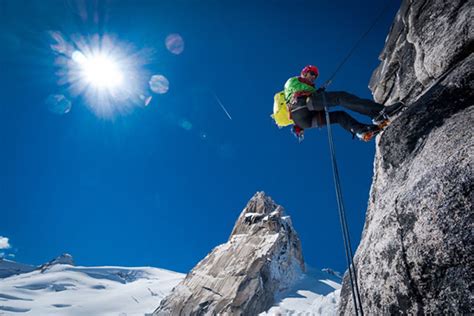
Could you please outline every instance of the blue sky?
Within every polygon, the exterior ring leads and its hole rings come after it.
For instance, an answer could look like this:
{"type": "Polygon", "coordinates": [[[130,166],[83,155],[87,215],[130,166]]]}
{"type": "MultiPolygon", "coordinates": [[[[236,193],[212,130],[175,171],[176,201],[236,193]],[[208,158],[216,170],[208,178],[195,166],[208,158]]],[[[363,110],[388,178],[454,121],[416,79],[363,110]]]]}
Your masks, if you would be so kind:
{"type": "MultiPolygon", "coordinates": [[[[15,255],[15,260],[27,263],[40,264],[64,252],[71,253],[79,265],[154,266],[186,273],[215,246],[226,241],[241,210],[256,191],[263,190],[287,210],[302,240],[305,259],[309,265],[345,270],[345,260],[333,185],[326,129],[307,131],[305,141],[299,144],[287,129],[278,130],[270,118],[274,93],[282,89],[284,82],[307,64],[317,64],[321,74],[317,84],[323,84],[384,5],[376,1],[162,1],[11,1],[0,2],[0,96],[0,172],[0,236],[8,237],[11,248],[3,251],[15,255]],[[105,117],[97,114],[83,95],[74,95],[58,74],[58,54],[51,49],[51,30],[67,39],[96,34],[108,34],[140,60],[140,84],[147,90],[147,78],[154,74],[164,75],[170,81],[167,94],[155,94],[147,107],[134,104],[124,112],[105,117]],[[71,112],[63,115],[52,114],[44,102],[50,94],[65,94],[72,102],[71,112]],[[184,52],[176,56],[165,49],[165,38],[172,33],[179,33],[185,42],[184,52]],[[231,121],[217,102],[214,93],[231,114],[231,121]]],[[[353,245],[357,245],[362,231],[372,174],[374,144],[357,141],[339,127],[334,127],[336,148],[353,245]]],[[[379,23],[340,72],[329,90],[345,90],[366,98],[371,96],[367,85],[400,2],[394,1],[379,23]]]]}

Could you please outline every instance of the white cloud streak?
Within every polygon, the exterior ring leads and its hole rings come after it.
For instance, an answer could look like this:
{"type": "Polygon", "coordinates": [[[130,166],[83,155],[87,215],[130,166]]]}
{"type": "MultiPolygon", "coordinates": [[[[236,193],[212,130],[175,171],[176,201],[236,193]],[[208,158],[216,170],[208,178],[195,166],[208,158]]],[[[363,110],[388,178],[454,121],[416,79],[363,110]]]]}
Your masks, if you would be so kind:
{"type": "Polygon", "coordinates": [[[231,116],[220,100],[214,92],[214,96],[217,102],[221,107],[230,120],[232,120],[232,117],[231,116]]]}

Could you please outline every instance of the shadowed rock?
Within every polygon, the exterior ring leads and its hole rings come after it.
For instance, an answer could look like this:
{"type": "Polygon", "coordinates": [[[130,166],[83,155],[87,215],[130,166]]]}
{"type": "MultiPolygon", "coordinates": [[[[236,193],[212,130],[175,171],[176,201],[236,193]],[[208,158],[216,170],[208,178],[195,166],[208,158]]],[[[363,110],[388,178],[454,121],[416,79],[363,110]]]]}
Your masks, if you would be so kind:
{"type": "MultiPolygon", "coordinates": [[[[374,167],[374,175],[362,239],[356,253],[355,260],[365,315],[461,315],[474,313],[473,279],[474,261],[474,238],[472,233],[473,213],[473,162],[474,141],[472,125],[474,114],[473,53],[472,2],[456,0],[450,1],[435,0],[431,1],[404,1],[396,17],[381,56],[382,62],[372,76],[371,88],[377,101],[392,103],[400,98],[408,102],[408,109],[395,120],[378,139],[374,167]]],[[[349,279],[346,273],[341,293],[340,314],[354,315],[349,279]]]]}

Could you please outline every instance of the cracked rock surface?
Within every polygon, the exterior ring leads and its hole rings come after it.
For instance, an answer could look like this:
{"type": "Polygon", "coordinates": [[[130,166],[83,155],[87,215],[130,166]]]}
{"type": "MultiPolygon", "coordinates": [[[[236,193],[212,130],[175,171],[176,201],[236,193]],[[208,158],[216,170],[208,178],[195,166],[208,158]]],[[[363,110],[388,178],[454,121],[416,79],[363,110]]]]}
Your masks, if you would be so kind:
{"type": "Polygon", "coordinates": [[[411,103],[428,87],[433,84],[459,62],[463,60],[474,51],[473,40],[474,33],[473,26],[473,2],[464,0],[403,0],[400,8],[392,25],[383,50],[379,58],[382,62],[374,72],[369,85],[377,102],[391,104],[399,100],[411,103]]]}
{"type": "MultiPolygon", "coordinates": [[[[381,57],[382,62],[373,75],[370,86],[377,101],[404,99],[409,106],[377,139],[373,181],[362,239],[356,253],[355,260],[363,307],[365,315],[461,315],[474,313],[474,262],[473,169],[474,145],[473,128],[474,110],[472,1],[404,1],[396,17],[381,57]]],[[[340,315],[354,315],[349,279],[346,274],[343,284],[339,309],[340,315]]]]}
{"type": "Polygon", "coordinates": [[[258,192],[249,202],[240,215],[227,242],[215,248],[200,262],[192,270],[180,284],[173,289],[172,293],[161,302],[154,315],[256,315],[269,309],[273,304],[275,294],[288,288],[300,277],[304,267],[300,241],[292,225],[290,218],[284,215],[283,208],[275,203],[262,192],[258,192]]]}

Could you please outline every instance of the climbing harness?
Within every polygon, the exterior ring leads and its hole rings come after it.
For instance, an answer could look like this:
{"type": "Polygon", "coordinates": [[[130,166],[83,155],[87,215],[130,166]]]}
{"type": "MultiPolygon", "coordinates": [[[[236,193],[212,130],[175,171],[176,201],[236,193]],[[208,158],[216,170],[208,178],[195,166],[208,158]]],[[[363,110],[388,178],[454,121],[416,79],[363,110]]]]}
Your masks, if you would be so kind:
{"type": "Polygon", "coordinates": [[[328,137],[333,173],[333,178],[335,187],[338,210],[344,245],[350,281],[352,297],[354,305],[355,316],[364,315],[361,300],[357,276],[357,271],[353,260],[353,256],[345,210],[344,206],[339,174],[336,157],[329,112],[326,100],[325,89],[330,85],[337,74],[342,67],[352,55],[362,41],[370,32],[377,23],[388,8],[391,2],[392,1],[387,1],[387,3],[367,30],[358,40],[353,46],[349,52],[326,82],[322,86],[320,90],[325,111],[326,122],[328,133],[328,137]]]}

